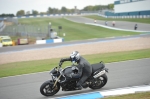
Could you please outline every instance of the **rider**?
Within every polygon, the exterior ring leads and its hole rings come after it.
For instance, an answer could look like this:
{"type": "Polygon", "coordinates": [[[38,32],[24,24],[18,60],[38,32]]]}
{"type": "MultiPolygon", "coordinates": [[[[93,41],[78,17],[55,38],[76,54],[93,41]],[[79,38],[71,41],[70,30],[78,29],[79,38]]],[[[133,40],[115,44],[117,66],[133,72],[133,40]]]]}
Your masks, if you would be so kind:
{"type": "Polygon", "coordinates": [[[69,58],[61,59],[60,61],[60,65],[65,61],[70,61],[74,63],[76,62],[78,64],[77,68],[78,66],[78,73],[77,74],[73,73],[71,74],[72,78],[77,78],[81,77],[76,86],[77,91],[78,90],[81,90],[82,89],[82,85],[91,74],[92,72],[92,68],[89,62],[86,60],[81,56],[80,55],[78,51],[73,51],[70,55],[70,57],[69,58]]]}

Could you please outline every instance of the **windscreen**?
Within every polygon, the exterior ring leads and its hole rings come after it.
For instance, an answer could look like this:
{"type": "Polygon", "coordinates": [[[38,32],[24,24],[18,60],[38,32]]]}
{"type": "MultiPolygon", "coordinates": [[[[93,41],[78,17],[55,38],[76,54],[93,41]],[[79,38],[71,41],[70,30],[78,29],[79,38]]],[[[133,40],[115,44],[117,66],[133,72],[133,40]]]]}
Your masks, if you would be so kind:
{"type": "Polygon", "coordinates": [[[1,41],[6,42],[10,42],[12,40],[8,39],[4,39],[1,41]]]}

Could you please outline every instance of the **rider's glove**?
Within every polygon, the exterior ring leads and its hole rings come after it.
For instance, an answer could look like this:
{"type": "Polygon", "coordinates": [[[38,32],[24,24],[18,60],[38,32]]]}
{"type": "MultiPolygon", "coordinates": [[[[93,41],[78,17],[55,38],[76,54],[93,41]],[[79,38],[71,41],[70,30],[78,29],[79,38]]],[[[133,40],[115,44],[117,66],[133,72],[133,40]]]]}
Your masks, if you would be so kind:
{"type": "Polygon", "coordinates": [[[64,61],[62,58],[59,63],[59,66],[61,66],[64,61]]]}
{"type": "Polygon", "coordinates": [[[60,62],[59,65],[60,67],[62,64],[62,62],[60,62]]]}
{"type": "Polygon", "coordinates": [[[64,61],[63,57],[60,61],[60,62],[64,62],[64,61]]]}

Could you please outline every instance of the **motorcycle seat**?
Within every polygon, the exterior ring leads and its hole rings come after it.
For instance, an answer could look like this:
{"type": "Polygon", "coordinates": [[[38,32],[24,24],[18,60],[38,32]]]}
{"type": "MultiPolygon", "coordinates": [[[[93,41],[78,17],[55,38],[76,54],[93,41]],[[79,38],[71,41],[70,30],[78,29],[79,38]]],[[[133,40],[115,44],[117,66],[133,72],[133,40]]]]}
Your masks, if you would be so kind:
{"type": "Polygon", "coordinates": [[[101,70],[105,67],[104,64],[100,63],[96,63],[98,64],[94,64],[90,65],[92,66],[92,71],[94,72],[98,70],[101,70]]]}

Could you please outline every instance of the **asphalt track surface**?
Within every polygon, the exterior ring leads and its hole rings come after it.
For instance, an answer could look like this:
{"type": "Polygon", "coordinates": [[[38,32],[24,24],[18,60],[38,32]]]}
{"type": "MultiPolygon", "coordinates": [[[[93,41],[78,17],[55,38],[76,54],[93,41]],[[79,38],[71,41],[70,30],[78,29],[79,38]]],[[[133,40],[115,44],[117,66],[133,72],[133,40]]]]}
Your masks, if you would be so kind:
{"type": "MultiPolygon", "coordinates": [[[[136,35],[127,37],[123,37],[107,38],[96,39],[88,40],[76,41],[66,42],[60,43],[46,44],[30,45],[14,46],[10,48],[11,47],[4,47],[0,48],[0,54],[3,53],[14,52],[18,51],[33,50],[43,48],[47,48],[61,46],[66,46],[72,44],[78,44],[91,42],[92,43],[100,41],[108,41],[112,40],[125,39],[139,37],[146,36],[150,36],[150,33],[143,33],[143,35],[136,35]]],[[[86,18],[81,16],[74,16],[70,17],[64,17],[67,19],[75,22],[84,23],[92,23],[94,22],[93,19],[86,18]]],[[[118,21],[117,20],[116,25],[115,27],[117,28],[124,29],[133,30],[133,25],[134,27],[135,22],[130,22],[118,21]]],[[[148,24],[138,23],[138,30],[143,31],[141,30],[146,31],[150,31],[150,24],[148,24]]],[[[98,20],[97,23],[98,24],[104,25],[105,21],[102,21],[98,20]]],[[[108,22],[108,26],[113,27],[111,26],[111,22],[112,21],[108,22]]]]}
{"type": "Polygon", "coordinates": [[[66,42],[58,43],[42,44],[25,45],[16,46],[12,46],[4,47],[0,48],[0,54],[6,54],[15,52],[20,51],[35,50],[47,48],[52,48],[56,47],[67,46],[77,44],[93,43],[96,42],[110,42],[116,40],[120,40],[131,39],[135,38],[144,37],[150,36],[150,33],[144,33],[140,35],[127,36],[121,37],[104,38],[96,39],[86,40],[74,41],[66,42]]]}
{"type": "MultiPolygon", "coordinates": [[[[92,90],[88,88],[80,91],[76,91],[66,92],[60,90],[57,94],[52,97],[45,97],[40,94],[39,89],[41,85],[44,81],[48,80],[51,78],[49,74],[49,72],[47,72],[32,74],[18,76],[2,78],[0,80],[0,99],[47,99],[64,96],[77,94],[89,92],[107,90],[111,89],[120,88],[134,86],[142,85],[146,85],[150,84],[150,78],[149,80],[150,71],[149,73],[150,68],[149,63],[150,65],[150,59],[142,59],[140,60],[128,61],[115,63],[107,64],[106,63],[106,67],[109,69],[108,78],[108,83],[102,89],[96,90],[92,90]]],[[[68,42],[53,44],[31,45],[28,45],[11,47],[11,49],[8,47],[4,47],[0,49],[0,53],[2,54],[3,53],[14,52],[18,51],[33,50],[43,48],[47,48],[60,46],[64,46],[72,44],[78,44],[90,42],[105,41],[123,39],[128,39],[132,38],[146,36],[150,34],[142,34],[144,35],[140,35],[125,37],[108,38],[100,39],[89,40],[77,41],[68,42]]],[[[130,24],[130,22],[128,26],[122,26],[122,28],[132,29],[134,23],[130,24]]],[[[93,20],[91,19],[84,19],[80,18],[78,19],[87,22],[85,23],[93,22],[93,20]]],[[[145,25],[143,25],[142,24],[144,32],[146,30],[150,31],[149,24],[145,29],[145,25]]],[[[74,17],[73,21],[77,18],[75,17],[74,17]]],[[[101,24],[104,24],[104,22],[101,22],[101,24]]],[[[117,21],[116,25],[118,23],[117,21]]]]}
{"type": "MultiPolygon", "coordinates": [[[[142,31],[150,31],[150,24],[140,23],[134,22],[120,21],[115,21],[115,28],[125,29],[130,30],[134,30],[135,23],[136,25],[137,23],[138,27],[136,31],[139,31],[137,30],[142,31]]],[[[67,20],[68,18],[68,20],[80,23],[94,23],[94,20],[92,19],[80,16],[74,16],[70,17],[66,17],[67,20]]],[[[105,21],[97,20],[97,23],[95,24],[105,25],[105,21]]],[[[107,21],[108,23],[109,24],[106,26],[110,27],[114,27],[112,25],[112,21],[107,21]]]]}
{"type": "Polygon", "coordinates": [[[98,91],[102,91],[111,89],[127,87],[143,85],[147,85],[150,84],[150,78],[149,80],[150,71],[149,73],[150,67],[150,58],[146,58],[148,59],[143,59],[126,61],[113,63],[107,64],[105,64],[108,69],[109,69],[109,73],[107,74],[108,78],[108,83],[101,89],[97,90],[93,90],[89,88],[77,91],[61,91],[61,90],[55,95],[51,97],[45,97],[41,95],[39,89],[42,83],[45,81],[49,80],[51,77],[48,71],[46,72],[32,74],[16,76],[9,77],[3,78],[0,79],[0,99],[47,99],[59,97],[63,96],[72,95],[83,93],[98,91]]]}

